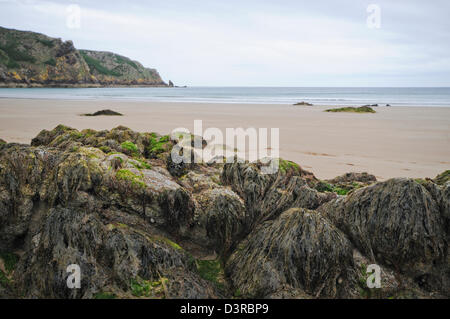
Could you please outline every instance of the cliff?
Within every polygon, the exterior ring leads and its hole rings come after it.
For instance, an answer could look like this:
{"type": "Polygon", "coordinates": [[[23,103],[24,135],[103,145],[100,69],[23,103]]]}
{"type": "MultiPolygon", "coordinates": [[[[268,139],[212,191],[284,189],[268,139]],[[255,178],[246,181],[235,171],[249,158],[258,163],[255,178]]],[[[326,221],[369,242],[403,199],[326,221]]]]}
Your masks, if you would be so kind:
{"type": "Polygon", "coordinates": [[[113,86],[167,86],[155,69],[144,68],[140,63],[114,53],[83,50],[77,50],[71,41],[64,42],[60,39],[52,38],[38,33],[14,30],[0,27],[0,87],[90,87],[113,86]]]}
{"type": "MultiPolygon", "coordinates": [[[[44,130],[28,145],[10,144],[0,140],[0,298],[233,298],[444,298],[450,296],[450,280],[448,245],[450,232],[450,185],[448,171],[432,180],[393,179],[378,183],[373,175],[352,173],[327,181],[321,181],[295,163],[280,159],[280,170],[273,175],[262,174],[263,163],[179,164],[172,162],[170,154],[176,143],[171,137],[150,133],[139,133],[121,126],[110,131],[78,130],[61,125],[50,131],[44,130]],[[66,284],[67,265],[78,264],[82,272],[81,289],[69,289],[66,284]],[[369,289],[366,284],[369,264],[378,264],[381,270],[381,288],[369,289]]],[[[193,143],[186,143],[179,152],[192,148],[193,143]]]]}

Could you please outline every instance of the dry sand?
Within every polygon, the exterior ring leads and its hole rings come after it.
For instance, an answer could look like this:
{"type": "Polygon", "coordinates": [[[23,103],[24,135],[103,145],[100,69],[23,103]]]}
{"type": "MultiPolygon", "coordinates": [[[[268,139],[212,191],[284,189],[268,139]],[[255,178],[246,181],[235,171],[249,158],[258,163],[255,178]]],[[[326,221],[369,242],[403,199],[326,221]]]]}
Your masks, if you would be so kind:
{"type": "Polygon", "coordinates": [[[137,131],[168,133],[178,127],[185,127],[193,131],[194,120],[203,120],[203,128],[216,127],[221,129],[242,127],[269,128],[280,128],[280,157],[297,162],[304,168],[310,170],[319,178],[332,178],[343,173],[352,171],[359,172],[366,171],[375,175],[381,180],[393,177],[434,177],[439,173],[450,168],[450,108],[414,107],[378,107],[375,114],[331,113],[322,112],[328,107],[320,106],[309,107],[305,106],[271,105],[179,103],[112,101],[78,101],[56,100],[0,99],[0,138],[10,142],[30,143],[31,139],[43,129],[51,129],[61,123],[78,129],[111,129],[121,124],[137,131]],[[110,109],[123,113],[123,117],[84,117],[79,114],[96,112],[103,109],[110,109]]]}

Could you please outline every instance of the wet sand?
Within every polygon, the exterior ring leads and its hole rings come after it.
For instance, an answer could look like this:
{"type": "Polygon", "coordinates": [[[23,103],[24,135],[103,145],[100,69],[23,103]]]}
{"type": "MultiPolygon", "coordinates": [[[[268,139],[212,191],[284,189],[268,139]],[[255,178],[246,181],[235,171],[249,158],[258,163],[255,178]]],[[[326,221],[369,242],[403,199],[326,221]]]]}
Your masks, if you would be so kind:
{"type": "Polygon", "coordinates": [[[79,129],[91,128],[96,130],[109,129],[122,125],[138,131],[166,134],[181,126],[193,131],[194,120],[202,120],[204,130],[210,127],[217,127],[225,133],[225,128],[280,128],[280,157],[297,162],[304,168],[311,171],[319,178],[332,178],[347,172],[358,172],[367,171],[382,180],[394,177],[434,177],[439,173],[450,168],[450,108],[424,107],[376,107],[377,114],[329,113],[322,111],[331,107],[321,106],[307,106],[201,103],[140,102],[122,101],[79,101],[23,99],[0,99],[0,138],[10,142],[27,143],[43,129],[52,129],[60,123],[79,129]],[[125,114],[119,118],[114,116],[84,117],[79,114],[90,113],[103,109],[110,109],[125,114]]]}

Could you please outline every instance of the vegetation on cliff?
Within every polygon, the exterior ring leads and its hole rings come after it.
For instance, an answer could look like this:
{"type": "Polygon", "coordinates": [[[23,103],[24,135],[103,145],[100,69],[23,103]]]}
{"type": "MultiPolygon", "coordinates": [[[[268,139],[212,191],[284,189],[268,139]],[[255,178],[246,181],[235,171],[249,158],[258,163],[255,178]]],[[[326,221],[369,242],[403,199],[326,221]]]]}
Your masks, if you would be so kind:
{"type": "Polygon", "coordinates": [[[8,29],[0,27],[0,87],[24,87],[57,86],[88,87],[94,86],[121,85],[166,86],[157,71],[153,69],[144,68],[140,63],[114,53],[83,50],[77,50],[71,41],[64,42],[60,39],[52,38],[38,33],[8,29]]]}

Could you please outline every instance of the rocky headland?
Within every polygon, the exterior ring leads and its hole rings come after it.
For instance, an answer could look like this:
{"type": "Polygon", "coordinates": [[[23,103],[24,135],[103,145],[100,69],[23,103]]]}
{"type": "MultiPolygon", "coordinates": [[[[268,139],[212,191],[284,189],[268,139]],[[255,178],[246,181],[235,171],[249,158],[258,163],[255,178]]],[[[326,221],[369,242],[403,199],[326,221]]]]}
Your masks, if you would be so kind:
{"type": "Polygon", "coordinates": [[[114,87],[127,86],[168,86],[161,78],[157,70],[144,67],[138,62],[114,53],[76,49],[71,41],[64,41],[38,33],[4,28],[0,27],[0,87],[99,87],[110,86],[114,87]]]}
{"type": "Polygon", "coordinates": [[[171,136],[136,132],[122,126],[109,131],[77,130],[61,125],[50,131],[44,130],[32,140],[31,145],[0,143],[0,297],[7,298],[315,298],[448,298],[450,294],[450,268],[448,249],[450,230],[450,184],[448,170],[435,179],[419,180],[398,178],[378,183],[373,175],[352,173],[322,182],[295,163],[280,159],[280,168],[276,174],[262,174],[263,163],[175,164],[170,155],[175,143],[171,136]],[[81,289],[69,289],[66,284],[67,265],[78,264],[82,270],[81,289]],[[381,266],[381,288],[368,289],[366,283],[370,263],[381,266]]]}

